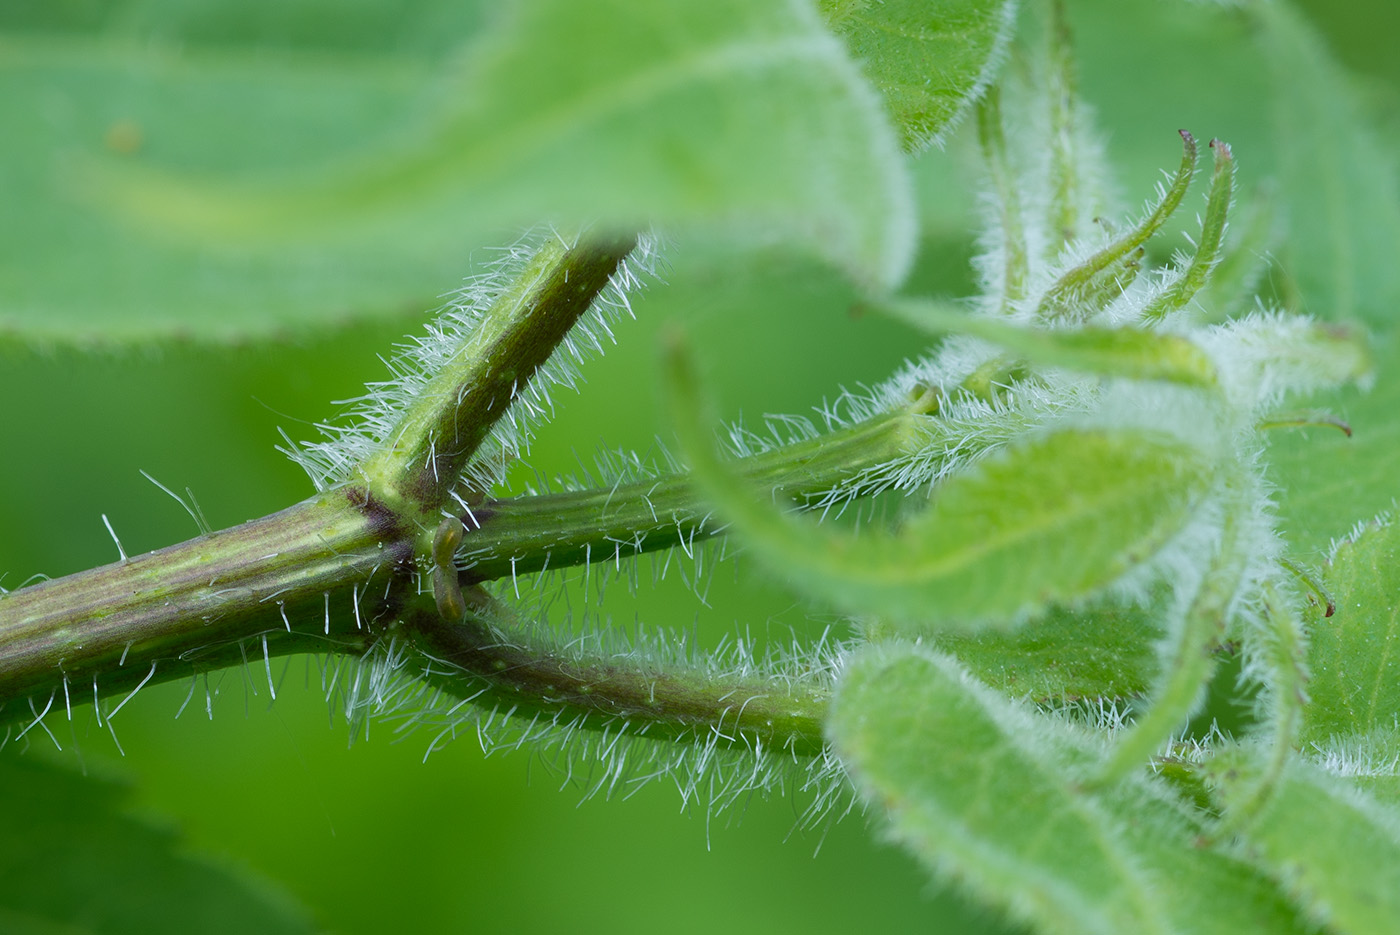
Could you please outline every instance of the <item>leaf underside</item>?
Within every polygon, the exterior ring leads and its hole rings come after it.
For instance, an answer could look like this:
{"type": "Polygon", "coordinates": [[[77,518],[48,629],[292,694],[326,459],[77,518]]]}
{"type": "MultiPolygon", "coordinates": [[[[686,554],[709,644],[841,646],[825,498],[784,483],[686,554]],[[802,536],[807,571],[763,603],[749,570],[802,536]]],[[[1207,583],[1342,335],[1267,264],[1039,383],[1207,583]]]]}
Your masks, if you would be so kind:
{"type": "Polygon", "coordinates": [[[894,644],[862,650],[846,668],[833,704],[828,733],[864,797],[888,809],[892,834],[940,878],[961,883],[982,899],[1047,933],[1275,933],[1307,931],[1276,886],[1233,858],[1200,846],[1196,821],[1153,784],[1136,779],[1093,793],[1082,782],[1097,755],[1094,745],[1059,723],[1021,708],[967,676],[952,660],[912,646],[894,644]]]}

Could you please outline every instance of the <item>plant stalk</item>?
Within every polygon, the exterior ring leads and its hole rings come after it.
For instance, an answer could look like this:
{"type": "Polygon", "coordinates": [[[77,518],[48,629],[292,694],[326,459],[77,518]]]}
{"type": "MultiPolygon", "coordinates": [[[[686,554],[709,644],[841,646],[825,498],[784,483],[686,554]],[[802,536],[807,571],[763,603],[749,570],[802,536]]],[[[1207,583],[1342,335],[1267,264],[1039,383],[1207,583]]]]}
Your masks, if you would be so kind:
{"type": "MultiPolygon", "coordinates": [[[[626,660],[566,658],[516,637],[504,641],[489,628],[490,612],[457,624],[427,611],[421,582],[428,569],[417,545],[421,533],[358,485],[346,485],[257,520],[119,562],[19,589],[0,598],[0,722],[28,718],[53,705],[70,706],[244,662],[305,651],[362,655],[393,626],[412,638],[422,651],[460,671],[432,671],[433,682],[476,692],[481,678],[514,706],[547,705],[595,720],[626,714],[680,736],[734,716],[727,701],[737,693],[751,699],[743,717],[777,726],[749,730],[749,738],[810,751],[822,698],[804,694],[794,722],[757,701],[762,696],[783,707],[790,691],[752,679],[720,684],[704,673],[629,667],[626,660]]],[[[674,474],[649,482],[487,502],[474,512],[481,526],[466,530],[462,553],[480,557],[459,574],[467,586],[508,575],[616,559],[615,542],[625,538],[631,555],[656,551],[719,532],[686,475],[674,474]]],[[[905,451],[920,438],[919,415],[898,412],[737,461],[736,468],[780,495],[815,498],[905,451]]]]}

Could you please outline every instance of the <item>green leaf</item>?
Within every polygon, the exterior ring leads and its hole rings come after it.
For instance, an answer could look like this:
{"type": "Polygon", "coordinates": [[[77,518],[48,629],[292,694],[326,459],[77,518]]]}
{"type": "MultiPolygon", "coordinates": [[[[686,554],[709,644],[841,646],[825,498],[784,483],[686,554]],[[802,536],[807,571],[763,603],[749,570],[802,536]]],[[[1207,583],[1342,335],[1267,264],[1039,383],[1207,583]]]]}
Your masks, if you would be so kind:
{"type": "Polygon", "coordinates": [[[867,77],[883,95],[888,112],[901,133],[905,147],[915,151],[941,141],[943,135],[986,86],[1008,40],[1017,4],[1008,0],[818,0],[823,15],[861,63],[867,77]]]}
{"type": "Polygon", "coordinates": [[[1273,432],[1270,448],[1270,477],[1278,487],[1281,529],[1291,548],[1300,553],[1325,553],[1331,542],[1346,535],[1356,523],[1389,508],[1400,491],[1394,468],[1400,457],[1400,351],[1400,335],[1392,334],[1376,347],[1376,385],[1367,392],[1350,387],[1315,395],[1307,404],[1331,412],[1345,420],[1353,430],[1351,438],[1331,428],[1273,432]]]}
{"type": "Polygon", "coordinates": [[[1109,606],[1072,611],[1053,607],[1031,625],[1007,630],[987,630],[971,633],[947,632],[934,635],[933,646],[954,656],[982,682],[1011,696],[1052,703],[1090,699],[1128,699],[1144,695],[1150,689],[1160,667],[1154,644],[1161,636],[1159,609],[1109,606]]]}
{"type": "Polygon", "coordinates": [[[73,169],[84,159],[165,167],[176,172],[226,174],[274,169],[289,162],[327,160],[369,136],[393,133],[430,76],[425,68],[387,54],[343,58],[289,54],[256,58],[254,49],[237,55],[108,41],[97,35],[0,34],[0,120],[8,143],[0,152],[0,337],[28,342],[104,343],[176,338],[227,341],[417,311],[440,304],[440,295],[459,284],[471,242],[437,227],[413,236],[330,239],[272,250],[253,244],[237,249],[194,243],[187,237],[140,233],[76,197],[73,169]]]}
{"type": "Polygon", "coordinates": [[[983,317],[961,313],[935,301],[907,299],[881,303],[878,308],[899,319],[933,333],[957,333],[971,335],[1009,349],[1031,363],[1106,376],[1165,381],[1210,388],[1217,384],[1216,370],[1209,356],[1198,346],[1181,336],[1132,328],[1083,327],[1070,330],[1023,327],[983,317]]]}
{"type": "Polygon", "coordinates": [[[1370,525],[1337,546],[1322,576],[1337,605],[1331,618],[1314,613],[1309,636],[1310,702],[1304,714],[1303,741],[1321,741],[1335,734],[1349,734],[1393,726],[1400,715],[1400,606],[1395,597],[1397,575],[1400,571],[1400,528],[1387,519],[1370,525]]]}
{"type": "Polygon", "coordinates": [[[1176,438],[1144,431],[1061,430],[999,453],[938,485],[931,505],[896,534],[865,530],[859,536],[822,526],[807,518],[785,515],[719,461],[704,429],[700,391],[688,357],[679,345],[671,347],[667,373],[677,431],[699,487],[716,503],[741,540],[803,590],[859,616],[884,616],[897,625],[930,629],[1017,622],[1058,602],[1076,601],[1096,593],[1148,558],[1185,524],[1211,476],[1204,453],[1176,438]]]}
{"type": "Polygon", "coordinates": [[[391,53],[410,60],[441,59],[451,54],[463,35],[478,29],[488,4],[483,0],[357,0],[352,4],[331,0],[125,0],[11,0],[0,7],[0,32],[61,36],[100,35],[124,42],[222,51],[237,54],[248,49],[310,51],[330,55],[391,53]]]}
{"type": "Polygon", "coordinates": [[[315,930],[303,912],[265,886],[186,853],[174,835],[123,813],[124,790],[113,783],[76,775],[35,760],[0,757],[0,799],[7,803],[0,827],[0,929],[39,933],[78,932],[155,935],[196,932],[212,935],[258,933],[308,933],[315,930]]]}
{"type": "Polygon", "coordinates": [[[1076,600],[1096,592],[1148,557],[1183,526],[1210,476],[1203,453],[1175,438],[1143,431],[1062,430],[999,453],[939,486],[928,509],[910,521],[888,548],[870,550],[890,564],[888,573],[871,561],[868,582],[878,588],[904,585],[908,592],[889,595],[888,603],[908,616],[936,619],[1013,619],[1054,602],[1076,600]]]}
{"type": "MultiPolygon", "coordinates": [[[[1260,867],[1284,884],[1315,918],[1340,935],[1364,935],[1392,930],[1400,913],[1400,814],[1340,780],[1298,760],[1289,765],[1276,788],[1245,835],[1260,867]]],[[[1217,772],[1220,795],[1227,809],[1237,793],[1247,790],[1256,778],[1246,762],[1217,772]]]]}
{"type": "Polygon", "coordinates": [[[1400,265],[1393,262],[1400,249],[1400,195],[1396,179],[1396,161],[1365,121],[1354,89],[1312,28],[1288,3],[1255,1],[1250,7],[1260,21],[1259,40],[1272,68],[1280,173],[1290,234],[1281,253],[1296,290],[1295,301],[1304,312],[1332,319],[1360,319],[1375,324],[1391,321],[1400,298],[1400,265]]]}
{"type": "Polygon", "coordinates": [[[479,14],[474,4],[369,2],[331,10],[320,0],[242,5],[130,0],[120,6],[0,9],[0,116],[10,141],[0,160],[0,332],[23,341],[90,343],[177,338],[237,340],[433,308],[459,282],[472,248],[500,240],[501,230],[574,215],[637,224],[652,220],[700,227],[723,236],[781,237],[816,250],[869,284],[897,280],[912,250],[915,223],[906,170],[892,130],[858,70],[813,14],[779,0],[718,6],[614,0],[610,8],[534,0],[475,36],[479,14]],[[470,39],[469,68],[457,65],[470,39]]]}
{"type": "Polygon", "coordinates": [[[915,646],[888,644],[864,649],[848,661],[835,697],[827,731],[863,796],[888,808],[892,834],[940,877],[963,883],[979,897],[1046,933],[1183,933],[1290,932],[1303,930],[1274,887],[1227,855],[1201,847],[1196,822],[1155,784],[1132,780],[1092,794],[1083,782],[1097,755],[1096,748],[1062,724],[1022,709],[967,676],[953,661],[915,646]]]}
{"type": "Polygon", "coordinates": [[[868,649],[848,663],[834,700],[827,732],[864,796],[887,806],[894,836],[941,876],[962,881],[978,895],[1045,932],[1077,933],[1166,932],[1154,886],[1122,840],[1113,833],[1111,818],[1090,798],[1074,792],[1064,765],[1054,762],[1032,719],[965,676],[951,660],[901,645],[868,649]]]}
{"type": "Polygon", "coordinates": [[[106,203],[150,225],[198,234],[217,243],[320,241],[378,229],[378,236],[400,235],[425,221],[442,237],[542,220],[623,225],[701,225],[738,237],[787,238],[825,257],[870,287],[885,288],[900,280],[912,256],[915,229],[911,186],[896,136],[858,69],[812,11],[785,0],[748,0],[674,4],[621,0],[582,4],[565,0],[526,0],[497,16],[492,28],[470,47],[463,69],[442,75],[440,85],[416,103],[421,119],[322,160],[297,159],[278,174],[200,181],[177,173],[93,170],[88,177],[106,203]]]}

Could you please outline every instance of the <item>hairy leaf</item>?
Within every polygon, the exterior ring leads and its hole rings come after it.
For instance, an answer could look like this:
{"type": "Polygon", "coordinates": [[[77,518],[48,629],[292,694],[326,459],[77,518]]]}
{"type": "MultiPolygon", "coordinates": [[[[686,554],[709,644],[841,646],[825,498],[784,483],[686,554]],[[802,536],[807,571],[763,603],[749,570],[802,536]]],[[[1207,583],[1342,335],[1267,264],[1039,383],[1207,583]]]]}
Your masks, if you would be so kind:
{"type": "Polygon", "coordinates": [[[1400,808],[1400,726],[1388,725],[1361,733],[1335,734],[1309,744],[1308,757],[1327,772],[1345,781],[1348,786],[1363,791],[1388,808],[1400,808]]]}
{"type": "Polygon", "coordinates": [[[1211,475],[1204,453],[1177,439],[1144,431],[1061,430],[1000,453],[939,484],[930,506],[895,534],[866,531],[857,536],[779,511],[718,460],[704,430],[699,389],[687,355],[673,347],[668,370],[675,422],[698,484],[716,503],[739,536],[802,589],[858,615],[886,617],[897,625],[933,629],[1019,621],[1056,603],[1086,598],[1145,560],[1183,526],[1211,475]]]}
{"type": "Polygon", "coordinates": [[[1322,741],[1334,734],[1342,735],[1395,726],[1400,715],[1400,604],[1396,600],[1395,578],[1400,571],[1400,528],[1388,520],[1371,525],[1337,546],[1322,578],[1336,603],[1336,613],[1329,618],[1314,613],[1309,637],[1310,703],[1305,712],[1303,740],[1322,741]]]}
{"type": "Polygon", "coordinates": [[[316,929],[298,908],[266,888],[183,852],[174,835],[122,813],[123,790],[110,782],[79,776],[34,760],[0,757],[0,796],[6,804],[4,821],[0,823],[0,926],[4,931],[124,933],[158,935],[165,933],[309,933],[316,929]]]}
{"type": "Polygon", "coordinates": [[[1160,664],[1153,644],[1162,636],[1157,613],[1148,608],[1108,606],[1072,611],[1053,607],[1029,626],[1005,630],[986,630],[973,633],[947,632],[934,635],[934,646],[954,656],[980,680],[1010,695],[1047,703],[1099,699],[1126,699],[1144,695],[1152,685],[1160,664]]]}
{"type": "Polygon", "coordinates": [[[873,550],[869,565],[848,554],[854,586],[874,602],[907,619],[943,621],[1016,618],[1053,602],[1078,599],[1096,591],[1148,557],[1184,524],[1209,475],[1202,453],[1175,439],[1148,433],[1065,430],[1011,449],[941,484],[929,508],[915,517],[891,542],[873,550]]]}
{"type": "Polygon", "coordinates": [[[1071,329],[1032,328],[956,312],[941,303],[917,300],[896,300],[879,306],[893,316],[928,331],[967,334],[1007,348],[1032,363],[1101,375],[1164,381],[1207,387],[1217,385],[1215,366],[1203,350],[1182,336],[1133,328],[1086,327],[1071,329]]]}
{"type": "MultiPolygon", "coordinates": [[[[1276,789],[1245,834],[1261,868],[1279,879],[1318,920],[1328,924],[1328,930],[1347,935],[1367,935],[1392,929],[1400,912],[1400,813],[1336,778],[1297,760],[1289,765],[1276,789]]],[[[1246,764],[1240,764],[1217,775],[1223,801],[1228,809],[1237,793],[1248,789],[1254,776],[1246,764]]]]}
{"type": "Polygon", "coordinates": [[[944,133],[986,85],[1008,39],[1016,5],[1016,0],[820,0],[819,6],[833,29],[842,37],[870,80],[884,96],[885,104],[908,149],[921,149],[940,141],[944,133]]]}
{"type": "Polygon", "coordinates": [[[1060,724],[1020,708],[967,676],[953,661],[917,647],[894,644],[865,649],[847,664],[833,704],[828,733],[864,796],[888,808],[892,833],[940,877],[962,882],[978,896],[1047,933],[1178,933],[1289,932],[1303,930],[1274,887],[1228,856],[1199,846],[1195,821],[1152,784],[1129,780],[1095,794],[1083,784],[1084,772],[1098,756],[1095,748],[1060,724]]]}

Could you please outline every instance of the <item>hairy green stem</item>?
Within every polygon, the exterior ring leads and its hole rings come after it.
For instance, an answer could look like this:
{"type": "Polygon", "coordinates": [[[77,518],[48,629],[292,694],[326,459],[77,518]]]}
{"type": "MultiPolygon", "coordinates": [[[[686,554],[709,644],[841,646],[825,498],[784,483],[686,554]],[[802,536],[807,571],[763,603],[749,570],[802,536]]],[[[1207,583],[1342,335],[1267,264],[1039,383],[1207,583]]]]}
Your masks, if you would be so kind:
{"type": "Polygon", "coordinates": [[[1048,247],[1053,256],[1080,235],[1076,206],[1082,197],[1077,169],[1080,158],[1076,127],[1077,78],[1073,57],[1073,44],[1063,0],[1054,0],[1051,5],[1049,29],[1049,54],[1048,99],[1050,116],[1051,186],[1052,195],[1049,204],[1049,229],[1055,239],[1048,247]]]}
{"type": "Polygon", "coordinates": [[[589,232],[570,242],[556,236],[544,242],[410,401],[380,447],[356,466],[349,482],[271,516],[112,565],[19,590],[0,601],[0,705],[6,718],[25,715],[14,702],[37,699],[46,711],[59,697],[70,711],[73,698],[94,699],[224,664],[246,657],[250,639],[265,656],[315,647],[355,653],[367,650],[375,627],[396,619],[404,594],[416,593],[419,570],[430,558],[425,543],[470,459],[512,403],[610,282],[637,240],[636,235],[589,232]]]}
{"type": "Polygon", "coordinates": [[[1029,270],[1029,255],[1021,213],[1020,195],[1009,159],[1002,120],[1000,87],[993,85],[978,105],[976,113],[979,141],[986,164],[996,202],[1002,256],[1000,292],[1001,305],[999,311],[1009,315],[1015,302],[1025,295],[1029,270]]]}
{"type": "Polygon", "coordinates": [[[1212,140],[1210,145],[1214,154],[1214,167],[1205,216],[1197,248],[1187,268],[1170,288],[1166,289],[1144,309],[1141,317],[1144,322],[1156,322],[1168,314],[1185,307],[1208,282],[1212,272],[1220,261],[1229,210],[1234,193],[1234,160],[1229,145],[1218,140],[1212,140]]]}
{"type": "MultiPolygon", "coordinates": [[[[628,556],[691,543],[719,532],[722,525],[711,521],[709,508],[689,477],[681,473],[606,488],[488,501],[461,518],[467,529],[459,554],[465,567],[462,573],[464,584],[592,561],[618,561],[628,556]]],[[[736,468],[752,483],[781,496],[803,499],[819,497],[841,483],[911,451],[922,436],[919,423],[928,418],[911,412],[898,412],[873,418],[815,438],[787,445],[736,462],[736,468]]]]}
{"type": "Polygon", "coordinates": [[[1137,225],[1064,273],[1044,294],[1037,310],[1039,316],[1049,319],[1079,316],[1087,299],[1098,297],[1088,303],[1093,308],[1102,308],[1123,292],[1136,276],[1141,253],[1145,245],[1176,211],[1191,183],[1197,160],[1197,146],[1191,134],[1182,129],[1183,157],[1172,183],[1152,212],[1137,225]]]}
{"type": "Polygon", "coordinates": [[[620,726],[652,738],[694,742],[712,739],[801,756],[818,755],[824,748],[822,730],[830,689],[821,679],[777,680],[759,675],[715,674],[696,667],[665,665],[606,655],[589,656],[530,640],[520,628],[501,627],[509,614],[480,592],[470,594],[471,609],[459,623],[447,622],[423,600],[403,615],[401,630],[429,661],[422,676],[451,695],[482,700],[520,715],[597,728],[620,726]]]}
{"type": "MultiPolygon", "coordinates": [[[[114,564],[25,588],[0,598],[0,721],[40,723],[46,712],[93,700],[101,722],[104,698],[241,662],[264,665],[272,688],[271,657],[300,651],[366,656],[403,638],[416,649],[419,675],[442,690],[554,721],[706,743],[714,739],[805,756],[820,752],[827,690],[820,676],[792,681],[745,671],[725,676],[704,667],[555,647],[546,633],[520,626],[472,585],[506,575],[598,561],[688,544],[719,531],[688,477],[679,473],[603,489],[480,502],[459,485],[471,459],[516,398],[614,276],[637,239],[631,235],[586,234],[576,242],[546,241],[408,404],[380,446],[353,468],[347,482],[276,514],[114,564]],[[442,514],[455,493],[473,506],[461,522],[442,514]]],[[[740,460],[735,467],[764,490],[813,506],[838,487],[853,497],[867,472],[912,450],[925,435],[928,417],[912,410],[882,416],[740,460]]]]}
{"type": "Polygon", "coordinates": [[[360,649],[374,619],[389,612],[413,566],[412,541],[393,517],[369,501],[363,488],[352,486],[321,494],[278,513],[120,562],[17,590],[0,601],[0,703],[31,695],[59,694],[84,701],[119,691],[150,677],[162,682],[199,668],[199,658],[211,649],[265,633],[317,633],[360,649]],[[374,587],[377,600],[365,599],[374,587]]]}
{"type": "Polygon", "coordinates": [[[390,441],[357,468],[375,496],[400,514],[412,512],[425,521],[446,505],[468,462],[496,424],[606,286],[637,242],[636,234],[587,233],[571,244],[555,236],[541,246],[512,286],[494,302],[468,340],[459,347],[453,359],[436,373],[401,419],[390,441]]]}
{"type": "Polygon", "coordinates": [[[1151,757],[1167,743],[1174,732],[1182,729],[1201,703],[1219,662],[1213,647],[1225,631],[1232,602],[1241,588],[1249,557],[1241,550],[1242,525],[1235,511],[1245,508],[1233,503],[1223,525],[1218,551],[1209,565],[1199,587],[1176,624],[1164,657],[1163,675],[1149,707],[1118,740],[1100,772],[1099,782],[1107,786],[1148,763],[1151,757]]]}
{"type": "Polygon", "coordinates": [[[1238,833],[1249,827],[1258,817],[1274,795],[1297,739],[1307,701],[1306,640],[1300,618],[1292,604],[1275,583],[1266,583],[1262,589],[1264,620],[1260,623],[1263,646],[1259,656],[1266,673],[1265,688],[1271,699],[1259,776],[1249,784],[1224,817],[1221,833],[1238,833]]]}

